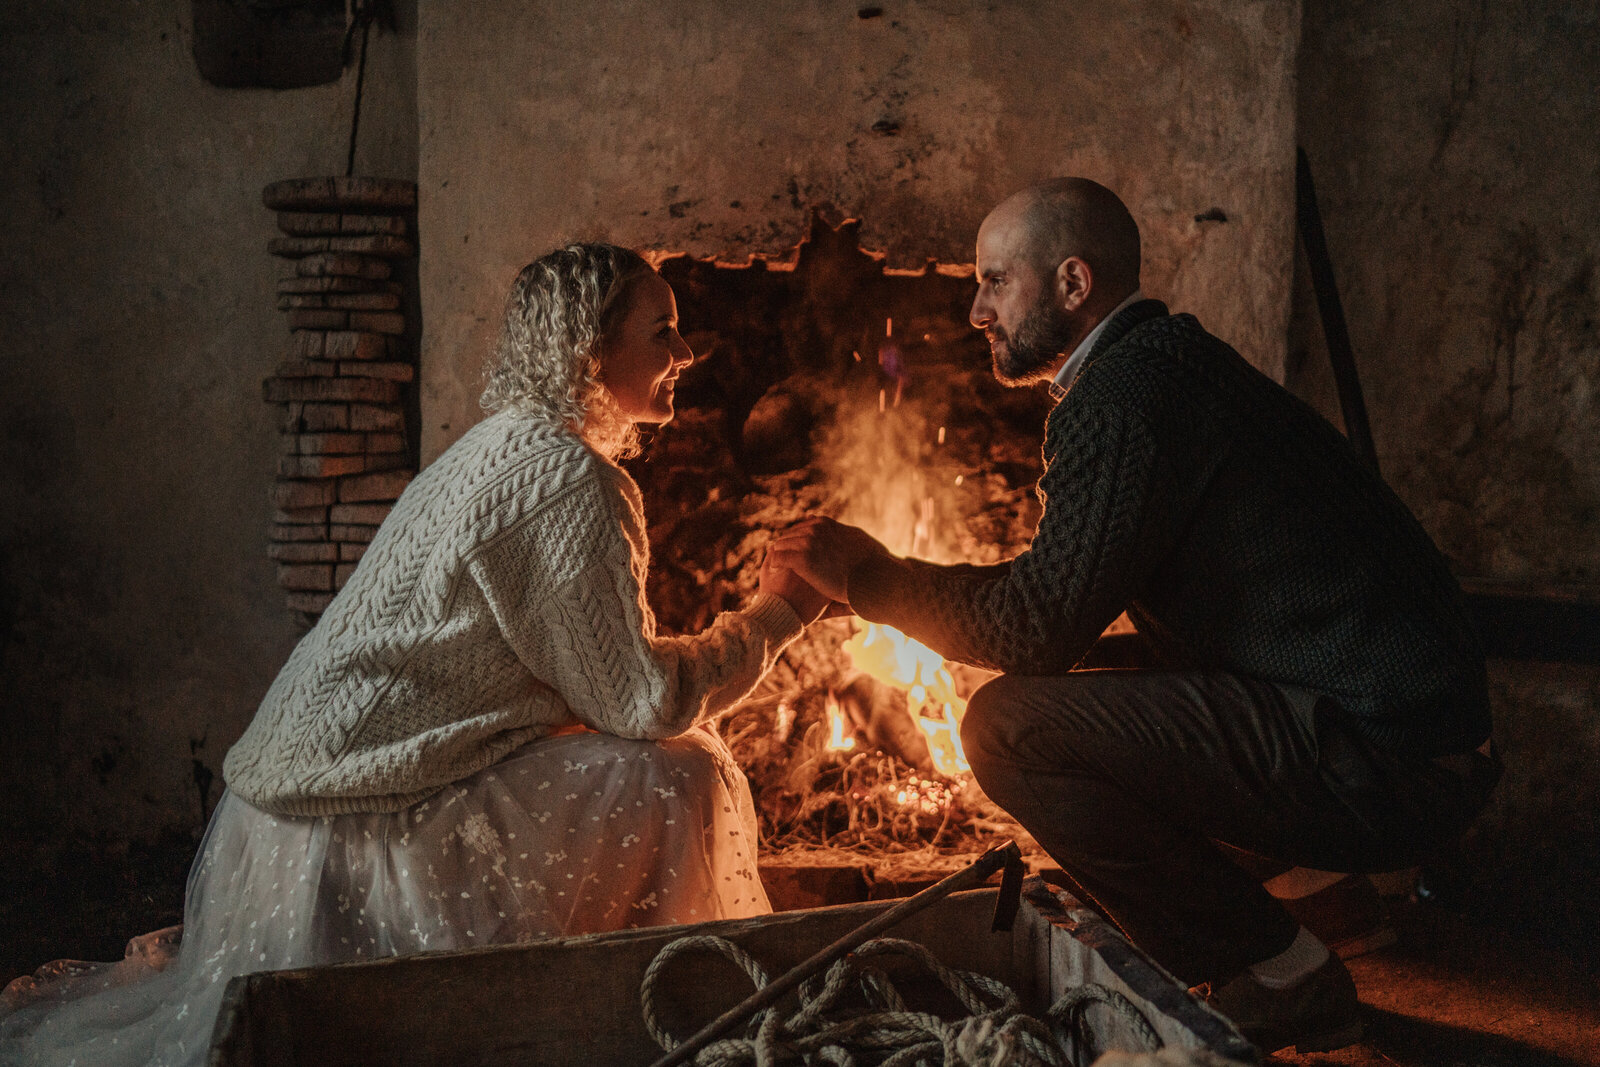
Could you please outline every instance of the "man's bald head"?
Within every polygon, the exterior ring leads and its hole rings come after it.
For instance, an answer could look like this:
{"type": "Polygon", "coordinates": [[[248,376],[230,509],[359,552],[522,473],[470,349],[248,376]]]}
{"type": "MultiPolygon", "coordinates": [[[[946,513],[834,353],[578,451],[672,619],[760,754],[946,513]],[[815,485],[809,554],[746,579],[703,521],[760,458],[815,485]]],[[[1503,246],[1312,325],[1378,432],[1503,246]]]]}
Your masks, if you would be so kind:
{"type": "Polygon", "coordinates": [[[1039,183],[1008,198],[994,211],[1012,213],[1021,224],[1025,258],[1041,272],[1053,271],[1061,261],[1074,256],[1084,259],[1093,273],[1095,303],[1111,308],[1139,288],[1141,252],[1138,227],[1125,205],[1113,191],[1086,178],[1066,177],[1039,183]]]}
{"type": "Polygon", "coordinates": [[[983,221],[976,240],[978,287],[969,316],[973,326],[984,330],[990,345],[997,379],[1006,384],[1027,385],[1055,375],[1071,353],[1113,309],[1139,288],[1140,243],[1137,226],[1126,208],[1112,191],[1084,178],[1063,178],[1035,185],[1003,201],[983,221]]]}

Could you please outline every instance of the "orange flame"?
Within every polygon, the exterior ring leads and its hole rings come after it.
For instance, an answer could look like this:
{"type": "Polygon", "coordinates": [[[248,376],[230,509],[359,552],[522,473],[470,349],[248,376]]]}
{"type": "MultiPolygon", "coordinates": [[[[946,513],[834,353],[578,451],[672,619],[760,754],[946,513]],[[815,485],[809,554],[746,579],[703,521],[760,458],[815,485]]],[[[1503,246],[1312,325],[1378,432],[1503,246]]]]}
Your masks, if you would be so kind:
{"type": "Polygon", "coordinates": [[[953,677],[937,653],[891,627],[868,622],[863,630],[852,636],[844,646],[855,667],[881,682],[907,690],[913,717],[926,737],[935,768],[942,774],[953,776],[970,769],[961,746],[959,726],[967,702],[956,694],[953,677]]]}
{"type": "Polygon", "coordinates": [[[825,707],[829,724],[829,737],[825,747],[829,750],[838,751],[848,751],[854,748],[856,744],[855,737],[847,735],[845,717],[833,693],[829,692],[826,697],[825,707]]]}

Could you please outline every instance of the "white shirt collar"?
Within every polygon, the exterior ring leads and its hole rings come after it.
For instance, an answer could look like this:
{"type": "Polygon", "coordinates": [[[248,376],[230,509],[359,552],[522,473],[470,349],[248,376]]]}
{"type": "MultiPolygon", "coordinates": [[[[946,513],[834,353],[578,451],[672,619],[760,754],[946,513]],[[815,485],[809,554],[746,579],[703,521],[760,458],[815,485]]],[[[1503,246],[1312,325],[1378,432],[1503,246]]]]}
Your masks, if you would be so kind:
{"type": "Polygon", "coordinates": [[[1049,391],[1052,399],[1059,401],[1066,393],[1082,364],[1109,322],[1125,308],[1145,298],[1141,289],[1137,289],[1098,322],[1067,359],[1050,384],[1049,391]]]}

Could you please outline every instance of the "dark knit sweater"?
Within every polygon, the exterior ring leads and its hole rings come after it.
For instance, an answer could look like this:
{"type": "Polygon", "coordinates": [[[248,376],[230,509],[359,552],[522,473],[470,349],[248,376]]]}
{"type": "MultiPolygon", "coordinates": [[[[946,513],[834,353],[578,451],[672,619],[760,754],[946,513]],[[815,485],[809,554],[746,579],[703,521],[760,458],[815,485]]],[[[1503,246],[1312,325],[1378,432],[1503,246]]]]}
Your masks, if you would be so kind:
{"type": "Polygon", "coordinates": [[[1186,315],[1170,315],[1159,301],[1142,301],[1112,319],[1047,423],[1040,493],[1045,508],[1030,548],[1000,568],[944,567],[907,559],[858,565],[849,576],[849,602],[860,616],[897,627],[951,659],[1020,675],[1053,675],[1070,670],[1122,610],[1172,667],[1230,671],[1334,697],[1371,741],[1393,751],[1421,757],[1470,750],[1489,736],[1484,654],[1466,616],[1464,599],[1442,556],[1408,509],[1326,421],[1186,315]]]}

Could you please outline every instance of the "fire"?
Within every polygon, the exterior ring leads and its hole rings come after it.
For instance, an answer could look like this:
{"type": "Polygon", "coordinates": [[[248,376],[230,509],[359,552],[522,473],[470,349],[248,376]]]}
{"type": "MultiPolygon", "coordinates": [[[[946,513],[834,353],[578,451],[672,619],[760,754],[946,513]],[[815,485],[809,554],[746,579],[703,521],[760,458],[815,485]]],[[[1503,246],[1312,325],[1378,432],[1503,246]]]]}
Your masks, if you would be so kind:
{"type": "MultiPolygon", "coordinates": [[[[844,645],[856,668],[880,681],[907,691],[914,719],[925,735],[935,767],[942,775],[953,776],[970,769],[961,746],[959,727],[967,702],[956,694],[953,678],[939,654],[891,627],[869,622],[844,645]]],[[[830,695],[830,721],[837,710],[830,695]]]]}
{"type": "Polygon", "coordinates": [[[847,735],[845,717],[833,693],[828,692],[825,705],[829,726],[829,737],[826,745],[827,749],[835,751],[848,751],[854,748],[856,744],[855,737],[847,735]]]}

